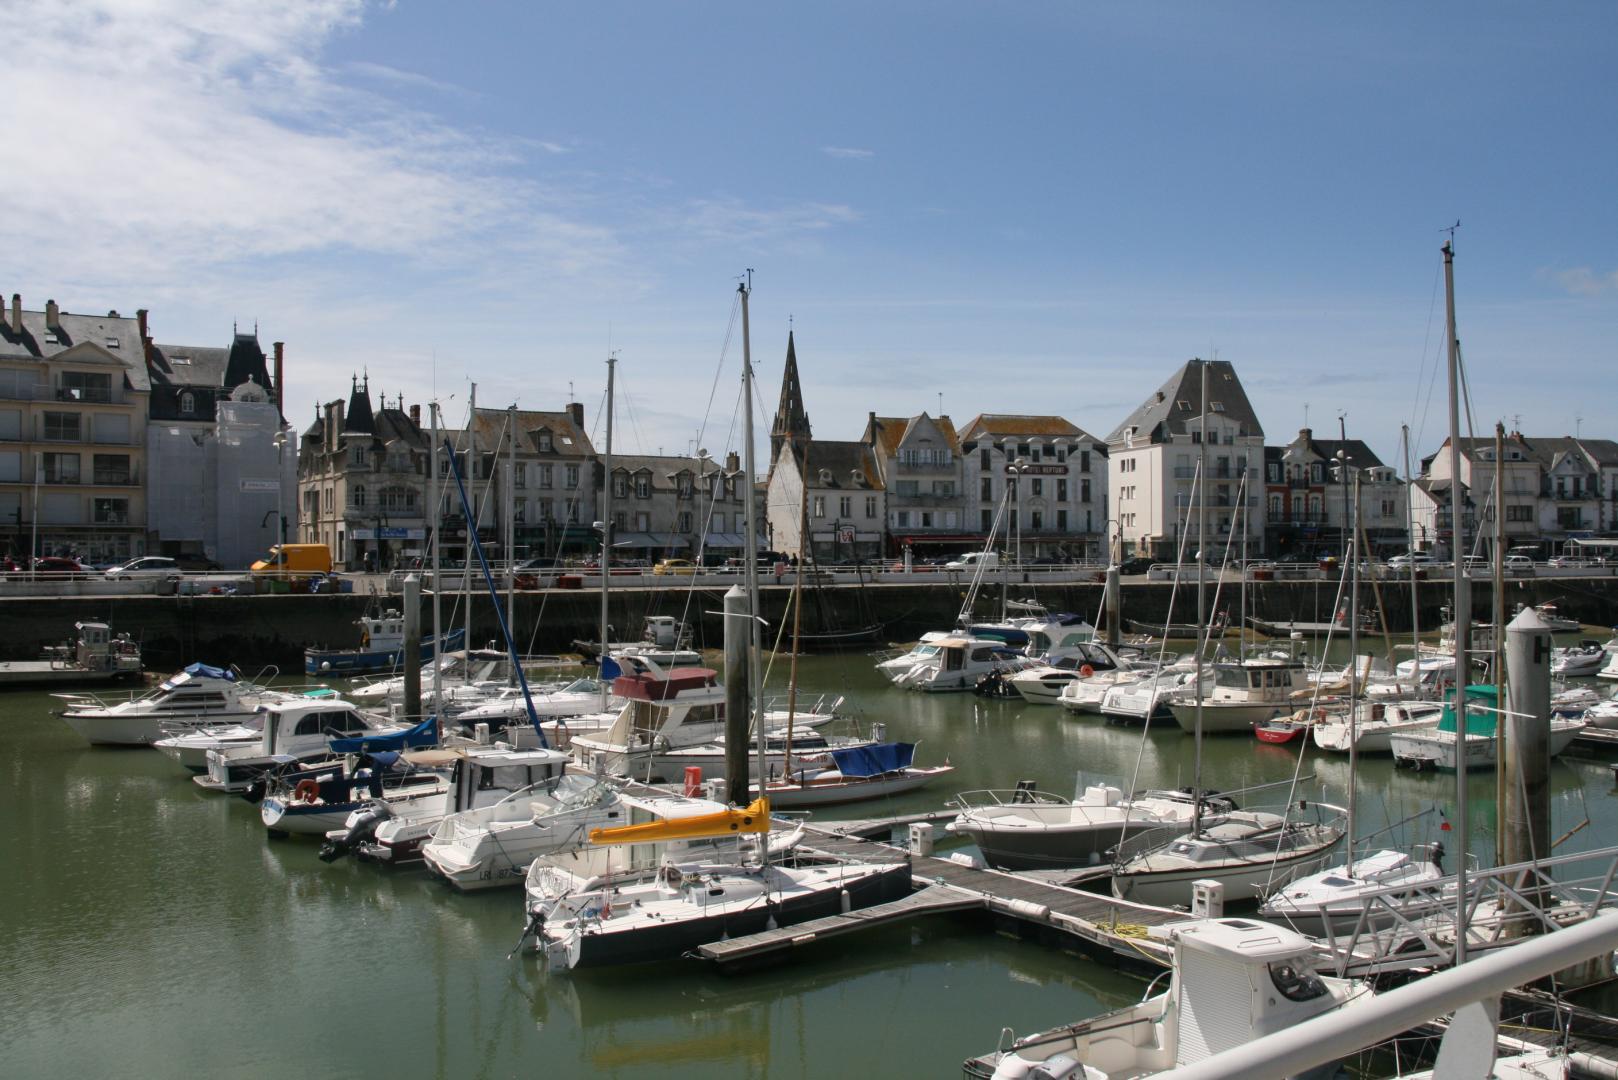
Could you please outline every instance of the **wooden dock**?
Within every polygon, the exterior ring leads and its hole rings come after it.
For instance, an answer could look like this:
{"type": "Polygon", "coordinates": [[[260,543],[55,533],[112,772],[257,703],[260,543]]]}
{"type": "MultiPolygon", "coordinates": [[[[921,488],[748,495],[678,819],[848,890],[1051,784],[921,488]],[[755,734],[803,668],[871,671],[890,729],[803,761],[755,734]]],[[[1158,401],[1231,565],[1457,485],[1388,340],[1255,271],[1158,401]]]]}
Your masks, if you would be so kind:
{"type": "Polygon", "coordinates": [[[696,951],[701,957],[726,965],[754,960],[799,946],[850,932],[930,914],[982,909],[985,901],[983,895],[945,885],[929,885],[904,898],[875,906],[700,946],[696,951]]]}

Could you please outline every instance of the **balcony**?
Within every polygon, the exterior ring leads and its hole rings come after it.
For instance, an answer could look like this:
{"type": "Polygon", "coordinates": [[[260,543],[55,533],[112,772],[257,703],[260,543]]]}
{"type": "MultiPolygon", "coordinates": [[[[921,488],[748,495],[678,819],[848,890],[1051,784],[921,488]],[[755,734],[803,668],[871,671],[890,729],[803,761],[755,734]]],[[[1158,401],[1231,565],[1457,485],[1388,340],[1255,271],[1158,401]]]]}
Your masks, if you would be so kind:
{"type": "Polygon", "coordinates": [[[96,470],[93,474],[92,484],[103,486],[129,486],[138,483],[135,474],[127,470],[96,470]]]}
{"type": "Polygon", "coordinates": [[[63,387],[56,387],[54,396],[56,401],[63,402],[102,404],[110,404],[114,402],[113,392],[109,388],[91,387],[63,387]]]}
{"type": "Polygon", "coordinates": [[[957,469],[957,464],[954,462],[940,463],[913,461],[900,459],[895,462],[896,473],[900,474],[909,473],[954,473],[957,469]]]}

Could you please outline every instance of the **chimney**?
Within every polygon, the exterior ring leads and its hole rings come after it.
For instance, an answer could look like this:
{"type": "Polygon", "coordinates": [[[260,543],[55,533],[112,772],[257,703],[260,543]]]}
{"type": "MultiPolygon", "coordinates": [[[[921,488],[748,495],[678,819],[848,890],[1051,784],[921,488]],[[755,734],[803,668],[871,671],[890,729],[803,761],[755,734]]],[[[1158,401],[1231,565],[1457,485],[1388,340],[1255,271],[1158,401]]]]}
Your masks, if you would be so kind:
{"type": "Polygon", "coordinates": [[[409,407],[409,415],[412,423],[419,428],[421,420],[421,410],[419,404],[414,404],[409,407]]]}
{"type": "Polygon", "coordinates": [[[1312,441],[1312,429],[1307,427],[1299,429],[1299,435],[1300,439],[1306,442],[1312,441]]]}
{"type": "Polygon", "coordinates": [[[137,309],[136,316],[139,334],[143,349],[151,344],[148,325],[148,309],[141,309],[137,309]]]}
{"type": "Polygon", "coordinates": [[[273,344],[274,368],[274,385],[275,399],[280,419],[285,422],[284,405],[284,343],[278,341],[273,344]]]}
{"type": "Polygon", "coordinates": [[[57,303],[54,299],[48,299],[46,306],[46,327],[53,330],[59,328],[59,309],[57,303]]]}
{"type": "Polygon", "coordinates": [[[584,426],[584,412],[582,403],[575,402],[567,404],[567,412],[576,427],[582,431],[584,426]]]}
{"type": "Polygon", "coordinates": [[[11,300],[11,324],[14,333],[22,333],[22,315],[21,298],[19,293],[13,293],[11,300]]]}

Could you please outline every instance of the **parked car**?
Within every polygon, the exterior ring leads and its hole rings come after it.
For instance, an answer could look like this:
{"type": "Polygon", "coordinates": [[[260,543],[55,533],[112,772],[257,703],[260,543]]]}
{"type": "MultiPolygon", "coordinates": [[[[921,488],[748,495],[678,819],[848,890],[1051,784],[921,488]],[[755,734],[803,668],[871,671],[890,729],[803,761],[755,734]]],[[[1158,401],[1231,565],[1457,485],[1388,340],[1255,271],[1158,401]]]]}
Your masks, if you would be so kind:
{"type": "Polygon", "coordinates": [[[178,580],[182,575],[182,571],[174,558],[159,556],[142,556],[117,565],[103,572],[107,579],[124,581],[147,579],[178,580]]]}
{"type": "Polygon", "coordinates": [[[202,555],[178,555],[173,557],[174,564],[183,572],[220,572],[223,568],[219,563],[202,555]]]}
{"type": "Polygon", "coordinates": [[[653,568],[653,574],[661,576],[674,575],[691,575],[697,573],[697,568],[691,561],[684,559],[665,559],[658,562],[653,568]]]}
{"type": "Polygon", "coordinates": [[[981,566],[986,569],[997,569],[1001,560],[998,552],[992,552],[977,551],[965,554],[954,560],[944,563],[945,569],[959,571],[975,570],[981,566]]]}
{"type": "Polygon", "coordinates": [[[1152,559],[1141,556],[1134,556],[1122,560],[1119,564],[1120,575],[1136,575],[1148,573],[1152,564],[1152,559]]]}
{"type": "Polygon", "coordinates": [[[1519,555],[1508,555],[1504,563],[1504,569],[1507,574],[1523,576],[1523,575],[1533,575],[1535,568],[1533,560],[1527,556],[1519,555]]]}
{"type": "Polygon", "coordinates": [[[1425,569],[1432,568],[1437,565],[1436,561],[1430,554],[1422,552],[1415,552],[1396,555],[1389,559],[1387,565],[1390,570],[1401,571],[1408,571],[1413,566],[1417,569],[1425,569]]]}

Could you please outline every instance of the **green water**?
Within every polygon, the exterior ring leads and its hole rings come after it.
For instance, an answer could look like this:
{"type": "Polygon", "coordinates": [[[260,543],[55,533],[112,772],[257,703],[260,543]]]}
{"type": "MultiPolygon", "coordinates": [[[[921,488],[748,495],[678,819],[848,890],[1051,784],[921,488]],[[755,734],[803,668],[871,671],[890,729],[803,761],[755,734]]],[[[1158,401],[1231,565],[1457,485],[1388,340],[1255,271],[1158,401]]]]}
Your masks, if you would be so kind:
{"type": "MultiPolygon", "coordinates": [[[[724,977],[691,960],[626,972],[549,975],[530,957],[506,960],[521,925],[519,890],[461,896],[420,870],[318,862],[314,843],[266,840],[255,806],[199,790],[177,766],[154,751],[89,748],[52,715],[46,694],[0,695],[0,713],[10,744],[0,785],[0,1074],[9,1077],[128,1076],[404,1076],[814,1077],[836,1075],[955,1076],[964,1057],[992,1049],[1005,1025],[1025,1034],[1137,1000],[1145,984],[1101,965],[943,918],[823,943],[770,970],[724,977]]],[[[1047,706],[895,691],[861,658],[807,658],[799,671],[807,692],[847,695],[846,708],[919,745],[918,761],[957,766],[944,785],[891,802],[822,811],[822,816],[874,816],[936,808],[953,792],[1036,779],[1044,790],[1071,793],[1077,775],[1127,784],[1139,758],[1142,784],[1190,784],[1193,744],[1172,725],[1146,736],[1047,706]]],[[[1607,765],[1570,758],[1553,766],[1554,835],[1589,816],[1593,822],[1560,850],[1580,850],[1612,841],[1618,822],[1607,765]]],[[[1454,777],[1396,773],[1386,759],[1364,762],[1358,783],[1365,829],[1453,799],[1454,777]]],[[[1206,782],[1223,790],[1292,776],[1296,753],[1235,735],[1206,742],[1206,782]]],[[[1495,809],[1493,775],[1472,778],[1473,851],[1492,852],[1495,809]]],[[[1346,760],[1309,758],[1335,801],[1348,782],[1346,760]]]]}

